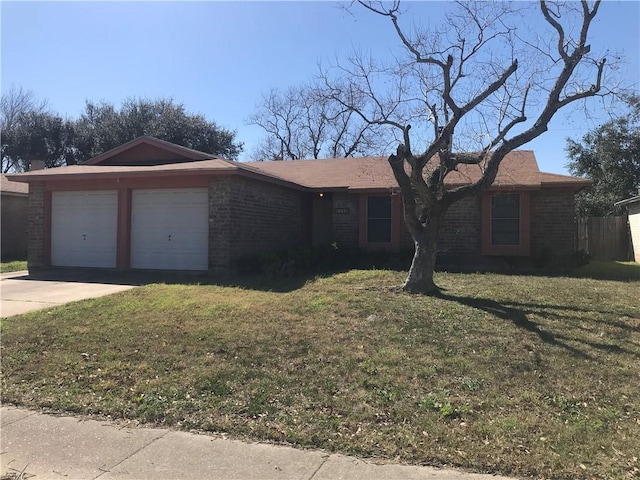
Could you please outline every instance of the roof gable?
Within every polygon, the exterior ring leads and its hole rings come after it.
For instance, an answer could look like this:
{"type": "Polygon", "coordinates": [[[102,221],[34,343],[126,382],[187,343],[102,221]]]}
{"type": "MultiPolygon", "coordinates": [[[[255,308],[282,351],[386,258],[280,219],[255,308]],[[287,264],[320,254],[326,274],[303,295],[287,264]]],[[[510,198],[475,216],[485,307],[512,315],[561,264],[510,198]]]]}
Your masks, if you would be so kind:
{"type": "Polygon", "coordinates": [[[85,162],[86,165],[118,166],[152,166],[212,159],[216,158],[216,156],[205,152],[202,152],[161,140],[153,137],[146,136],[135,139],[120,146],[110,150],[85,162]]]}

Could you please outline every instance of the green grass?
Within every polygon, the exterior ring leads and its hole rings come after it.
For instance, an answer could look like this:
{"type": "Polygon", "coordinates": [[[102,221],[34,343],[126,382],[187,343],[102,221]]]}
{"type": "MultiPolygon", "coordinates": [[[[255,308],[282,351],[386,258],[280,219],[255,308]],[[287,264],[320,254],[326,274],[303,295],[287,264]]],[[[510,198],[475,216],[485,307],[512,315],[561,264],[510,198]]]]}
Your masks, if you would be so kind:
{"type": "Polygon", "coordinates": [[[15,260],[17,261],[12,261],[4,262],[0,263],[0,272],[5,273],[18,271],[27,270],[27,261],[15,260]]]}
{"type": "Polygon", "coordinates": [[[114,295],[2,320],[2,401],[25,406],[132,419],[186,429],[225,432],[236,438],[281,442],[368,457],[379,457],[419,464],[454,466],[472,471],[560,479],[631,479],[640,475],[640,326],[639,283],[576,278],[511,276],[490,274],[437,274],[437,282],[446,289],[440,298],[407,295],[389,287],[402,282],[402,272],[354,271],[317,279],[279,293],[280,284],[269,285],[274,291],[205,285],[151,285],[114,295]]]}
{"type": "Polygon", "coordinates": [[[573,271],[573,275],[579,277],[584,277],[609,280],[632,281],[640,281],[640,263],[612,261],[608,262],[604,261],[592,261],[587,264],[573,271]]]}

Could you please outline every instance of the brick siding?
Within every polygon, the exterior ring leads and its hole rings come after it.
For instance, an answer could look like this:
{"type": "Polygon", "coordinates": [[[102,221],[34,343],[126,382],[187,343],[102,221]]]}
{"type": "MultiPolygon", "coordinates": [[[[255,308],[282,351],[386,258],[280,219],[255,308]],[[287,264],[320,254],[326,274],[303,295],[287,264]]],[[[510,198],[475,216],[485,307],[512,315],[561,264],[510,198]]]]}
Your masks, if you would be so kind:
{"type": "MultiPolygon", "coordinates": [[[[307,194],[285,187],[238,176],[212,177],[209,186],[209,271],[214,274],[231,272],[235,260],[245,256],[278,251],[300,245],[308,239],[304,229],[309,226],[303,215],[308,214],[307,194]]],[[[568,255],[574,251],[575,232],[574,219],[574,194],[568,189],[546,189],[531,193],[531,254],[547,250],[557,256],[568,255]]],[[[441,261],[455,260],[459,263],[472,263],[481,260],[482,205],[480,199],[472,197],[460,201],[450,207],[440,234],[439,249],[441,261]]],[[[45,266],[47,255],[45,251],[45,191],[43,182],[35,182],[30,185],[27,220],[28,238],[28,268],[45,266]]],[[[360,195],[343,192],[333,192],[333,238],[338,244],[351,247],[359,244],[360,195]]],[[[402,220],[401,248],[413,248],[413,242],[402,220]]]]}
{"type": "Polygon", "coordinates": [[[27,257],[29,269],[45,266],[45,247],[44,243],[45,233],[45,192],[44,183],[40,182],[34,182],[30,184],[28,207],[28,216],[27,220],[28,238],[28,255],[27,257]]]}
{"type": "Polygon", "coordinates": [[[563,189],[545,189],[531,194],[531,254],[536,255],[546,251],[555,256],[564,256],[572,254],[575,248],[575,203],[573,191],[563,189]]]}
{"type": "MultiPolygon", "coordinates": [[[[482,220],[481,203],[477,197],[462,199],[450,207],[446,215],[444,225],[440,232],[438,248],[441,256],[454,255],[458,260],[467,261],[477,261],[481,256],[481,224],[482,220]]],[[[359,230],[359,194],[333,193],[333,200],[334,211],[333,218],[333,232],[334,240],[339,244],[349,246],[358,246],[359,230]],[[344,209],[348,209],[348,215],[343,210],[339,214],[337,209],[344,209]]],[[[414,248],[414,242],[402,218],[401,220],[402,227],[400,245],[400,249],[410,249],[414,248]]]]}
{"type": "MultiPolygon", "coordinates": [[[[449,262],[452,257],[458,262],[477,262],[481,257],[481,238],[482,220],[481,201],[476,197],[470,197],[461,200],[452,205],[446,213],[442,228],[439,233],[438,246],[439,261],[449,262]]],[[[410,249],[414,248],[414,242],[403,220],[402,226],[401,249],[410,249]]]]}
{"type": "Polygon", "coordinates": [[[358,194],[340,193],[333,192],[333,212],[332,216],[333,222],[333,234],[334,240],[338,245],[350,248],[359,246],[359,229],[360,219],[359,209],[360,203],[358,194]]]}
{"type": "Polygon", "coordinates": [[[302,239],[301,212],[302,197],[301,193],[288,188],[240,177],[221,177],[212,179],[209,189],[210,202],[209,268],[212,273],[226,273],[233,269],[233,261],[244,256],[278,251],[299,245],[302,239]]]}
{"type": "Polygon", "coordinates": [[[467,197],[453,204],[448,210],[439,233],[438,246],[439,261],[458,264],[465,263],[477,263],[481,257],[482,245],[481,233],[482,229],[482,206],[479,197],[467,197]]]}
{"type": "MultiPolygon", "coordinates": [[[[546,189],[531,193],[530,213],[531,217],[531,254],[535,255],[546,250],[556,256],[566,256],[574,252],[575,238],[575,205],[573,192],[566,189],[546,189]]],[[[456,264],[482,264],[488,259],[482,256],[482,203],[479,197],[468,197],[452,205],[447,212],[439,237],[438,250],[438,262],[456,264]]],[[[402,226],[401,249],[413,248],[413,241],[403,220],[402,226]]],[[[350,238],[356,238],[357,233],[350,232],[350,238]]],[[[342,227],[343,232],[347,232],[348,228],[342,227]]],[[[355,199],[357,195],[350,195],[355,199]]]]}
{"type": "Polygon", "coordinates": [[[27,255],[27,232],[28,226],[27,222],[29,209],[28,198],[26,195],[8,195],[2,194],[1,217],[1,257],[8,260],[15,259],[26,259],[27,255]]]}
{"type": "Polygon", "coordinates": [[[211,180],[209,187],[209,258],[208,262],[209,270],[213,273],[224,273],[228,272],[230,265],[230,251],[231,253],[230,233],[232,226],[231,204],[230,199],[232,186],[230,177],[221,177],[211,180]]]}

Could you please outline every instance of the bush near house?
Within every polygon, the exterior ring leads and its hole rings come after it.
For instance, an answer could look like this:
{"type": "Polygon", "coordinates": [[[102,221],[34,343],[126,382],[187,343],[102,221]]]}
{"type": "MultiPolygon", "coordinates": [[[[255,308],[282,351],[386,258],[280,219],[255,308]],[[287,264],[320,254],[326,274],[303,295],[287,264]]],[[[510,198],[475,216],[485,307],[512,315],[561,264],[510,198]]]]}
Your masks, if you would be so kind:
{"type": "Polygon", "coordinates": [[[288,278],[298,275],[309,275],[332,272],[345,271],[352,269],[374,269],[407,270],[410,265],[413,252],[407,249],[396,252],[382,251],[370,251],[353,247],[345,247],[336,243],[328,245],[314,246],[303,246],[292,249],[288,249],[275,253],[247,256],[240,259],[236,262],[237,271],[241,274],[261,274],[269,278],[288,278]]]}
{"type": "MultiPolygon", "coordinates": [[[[330,245],[312,246],[303,246],[274,253],[246,256],[236,260],[235,270],[241,275],[260,274],[270,279],[279,278],[290,278],[294,276],[346,271],[353,269],[377,269],[405,271],[410,267],[414,251],[406,248],[393,252],[382,250],[371,250],[354,247],[346,247],[336,243],[330,245]]],[[[569,255],[557,256],[550,247],[535,251],[530,257],[496,257],[490,262],[465,264],[445,253],[439,254],[436,264],[437,269],[443,271],[470,271],[560,274],[567,274],[576,268],[589,263],[589,255],[582,251],[569,255]]]]}

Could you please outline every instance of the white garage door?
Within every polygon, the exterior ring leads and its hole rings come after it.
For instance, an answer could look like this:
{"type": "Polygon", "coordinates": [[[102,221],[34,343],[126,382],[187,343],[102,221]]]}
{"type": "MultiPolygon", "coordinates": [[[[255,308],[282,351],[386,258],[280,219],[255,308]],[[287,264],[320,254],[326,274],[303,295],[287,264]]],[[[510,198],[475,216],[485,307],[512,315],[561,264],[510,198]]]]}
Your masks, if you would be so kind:
{"type": "Polygon", "coordinates": [[[166,189],[164,190],[134,190],[132,196],[131,239],[131,267],[143,269],[187,270],[208,270],[208,189],[166,189]]]}
{"type": "Polygon", "coordinates": [[[51,263],[55,266],[99,267],[116,268],[117,221],[117,211],[118,199],[116,191],[88,191],[83,192],[52,192],[51,257],[51,263]]]}

